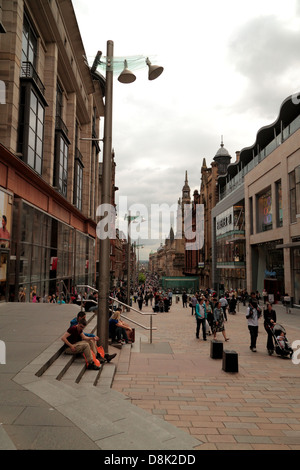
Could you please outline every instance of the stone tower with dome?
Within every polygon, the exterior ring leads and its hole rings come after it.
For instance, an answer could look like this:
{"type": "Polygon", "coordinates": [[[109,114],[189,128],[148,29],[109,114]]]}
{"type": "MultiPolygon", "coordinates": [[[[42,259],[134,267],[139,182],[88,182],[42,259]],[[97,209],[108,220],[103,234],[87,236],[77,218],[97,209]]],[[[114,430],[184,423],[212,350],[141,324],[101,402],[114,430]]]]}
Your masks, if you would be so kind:
{"type": "Polygon", "coordinates": [[[223,175],[227,173],[227,168],[230,163],[231,159],[231,157],[228,151],[224,146],[223,139],[223,135],[221,139],[221,144],[219,149],[213,159],[217,164],[218,168],[218,173],[219,175],[223,175]]]}
{"type": "Polygon", "coordinates": [[[196,253],[191,254],[185,258],[185,275],[199,275],[199,284],[201,288],[211,287],[212,283],[212,238],[211,215],[212,210],[219,201],[217,186],[218,177],[227,173],[227,168],[231,161],[231,157],[228,151],[224,146],[222,135],[220,147],[212,159],[211,166],[207,165],[207,159],[203,158],[201,170],[200,192],[195,191],[193,197],[192,205],[199,204],[204,204],[204,247],[196,253]]]}

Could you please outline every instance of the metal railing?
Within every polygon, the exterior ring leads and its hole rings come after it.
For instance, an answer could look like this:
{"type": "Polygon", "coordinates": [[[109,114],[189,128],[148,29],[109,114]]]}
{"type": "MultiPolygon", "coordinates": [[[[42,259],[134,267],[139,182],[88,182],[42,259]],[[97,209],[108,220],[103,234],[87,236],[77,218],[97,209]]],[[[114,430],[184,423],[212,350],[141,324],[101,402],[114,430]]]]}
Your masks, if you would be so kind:
{"type": "Polygon", "coordinates": [[[21,65],[21,78],[28,78],[33,79],[43,96],[45,95],[45,87],[41,80],[32,63],[28,61],[24,61],[21,65]]]}
{"type": "Polygon", "coordinates": [[[65,280],[61,280],[57,282],[58,290],[58,298],[60,302],[61,302],[63,298],[65,299],[69,296],[70,298],[70,293],[64,281],[65,280]],[[64,290],[65,288],[65,292],[64,290]]]}
{"type": "MultiPolygon", "coordinates": [[[[153,330],[157,330],[157,328],[153,326],[153,315],[157,315],[156,314],[155,312],[142,312],[129,305],[124,303],[120,301],[116,298],[109,296],[109,299],[127,308],[130,312],[131,309],[140,315],[145,316],[150,316],[150,326],[146,326],[126,316],[121,313],[121,317],[138,326],[145,330],[150,331],[150,344],[152,344],[152,334],[153,330]]],[[[77,291],[80,288],[89,289],[95,292],[98,292],[98,290],[88,285],[80,285],[76,286],[77,291]]],[[[86,301],[96,304],[94,305],[98,305],[99,304],[95,301],[90,299],[83,299],[81,294],[81,310],[83,310],[83,305],[86,301]]],[[[110,310],[113,311],[112,307],[110,310]]]]}

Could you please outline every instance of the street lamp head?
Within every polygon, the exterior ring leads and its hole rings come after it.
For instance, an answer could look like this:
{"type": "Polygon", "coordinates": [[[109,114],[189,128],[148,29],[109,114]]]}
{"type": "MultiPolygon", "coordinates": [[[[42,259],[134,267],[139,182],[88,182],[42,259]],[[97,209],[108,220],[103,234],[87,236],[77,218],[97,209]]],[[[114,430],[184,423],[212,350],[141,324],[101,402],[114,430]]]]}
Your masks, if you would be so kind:
{"type": "Polygon", "coordinates": [[[162,66],[152,65],[148,57],[146,60],[146,64],[148,65],[149,69],[148,78],[149,80],[153,80],[159,77],[163,71],[164,69],[162,66]]]}
{"type": "Polygon", "coordinates": [[[118,79],[121,83],[125,83],[126,84],[134,82],[136,79],[136,77],[128,68],[127,60],[124,60],[124,68],[120,75],[119,75],[118,79]]]}

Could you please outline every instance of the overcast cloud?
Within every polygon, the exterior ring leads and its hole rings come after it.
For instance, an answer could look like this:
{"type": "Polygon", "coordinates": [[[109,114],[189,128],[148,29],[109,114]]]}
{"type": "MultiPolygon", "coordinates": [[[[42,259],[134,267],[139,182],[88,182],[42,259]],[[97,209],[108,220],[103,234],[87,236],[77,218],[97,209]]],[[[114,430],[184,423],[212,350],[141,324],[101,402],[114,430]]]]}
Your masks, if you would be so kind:
{"type": "Polygon", "coordinates": [[[237,72],[241,74],[247,81],[243,98],[235,108],[242,111],[244,107],[251,110],[251,114],[261,115],[265,117],[274,118],[274,103],[281,103],[287,89],[291,89],[288,94],[298,91],[299,81],[300,63],[297,52],[297,45],[299,41],[299,29],[292,28],[290,22],[283,22],[273,14],[261,17],[253,18],[234,34],[230,42],[228,59],[235,67],[237,72]]]}
{"type": "MultiPolygon", "coordinates": [[[[300,90],[299,36],[300,32],[300,1],[264,0],[248,2],[237,0],[213,0],[209,2],[196,0],[153,0],[149,2],[138,0],[112,0],[105,2],[98,0],[73,0],[74,7],[88,60],[91,65],[98,49],[106,56],[106,40],[114,40],[114,55],[123,58],[141,54],[150,57],[153,62],[164,66],[164,72],[156,81],[147,81],[147,68],[136,71],[137,80],[128,86],[114,80],[113,123],[113,146],[115,150],[117,195],[128,198],[128,209],[133,203],[145,204],[150,212],[150,205],[154,203],[172,205],[177,203],[182,191],[186,169],[192,196],[194,189],[200,190],[201,167],[204,156],[208,166],[219,149],[222,134],[225,146],[235,162],[235,152],[254,143],[257,132],[262,126],[271,124],[277,118],[281,104],[286,97],[300,90]]],[[[148,259],[149,250],[155,250],[168,234],[165,228],[151,240],[144,240],[145,248],[140,254],[140,259],[148,259]]],[[[150,227],[151,213],[145,224],[150,227]]]]}

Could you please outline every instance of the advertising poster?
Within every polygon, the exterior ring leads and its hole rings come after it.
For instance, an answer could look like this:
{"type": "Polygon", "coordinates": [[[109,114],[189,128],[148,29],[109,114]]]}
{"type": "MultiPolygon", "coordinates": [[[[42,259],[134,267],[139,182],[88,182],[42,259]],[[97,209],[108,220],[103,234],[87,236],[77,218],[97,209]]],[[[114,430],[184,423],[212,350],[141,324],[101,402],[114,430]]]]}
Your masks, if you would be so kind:
{"type": "Polygon", "coordinates": [[[6,290],[7,272],[9,256],[10,242],[11,237],[12,217],[12,195],[0,190],[0,252],[0,300],[5,299],[6,290]]]}

